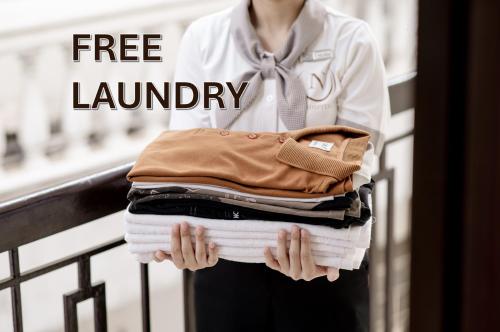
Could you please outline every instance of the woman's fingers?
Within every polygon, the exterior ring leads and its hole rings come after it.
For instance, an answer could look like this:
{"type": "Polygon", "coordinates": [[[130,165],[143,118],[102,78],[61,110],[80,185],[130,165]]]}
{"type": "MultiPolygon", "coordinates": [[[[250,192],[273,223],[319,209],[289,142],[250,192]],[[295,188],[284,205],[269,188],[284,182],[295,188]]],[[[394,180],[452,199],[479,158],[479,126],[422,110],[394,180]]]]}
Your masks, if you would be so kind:
{"type": "Polygon", "coordinates": [[[288,275],[289,274],[290,266],[287,249],[287,235],[286,231],[282,230],[281,229],[278,233],[278,238],[277,243],[278,241],[277,252],[277,260],[280,266],[280,271],[288,275]]]}
{"type": "Polygon", "coordinates": [[[301,256],[300,258],[301,250],[300,246],[301,244],[300,228],[294,225],[291,232],[291,240],[289,253],[290,269],[290,277],[295,280],[299,280],[302,275],[301,256]]]}
{"type": "Polygon", "coordinates": [[[186,222],[182,222],[180,231],[181,237],[181,248],[184,261],[186,267],[191,270],[196,268],[197,264],[193,249],[191,240],[191,236],[189,226],[186,222]]]}
{"type": "Polygon", "coordinates": [[[204,235],[204,229],[202,226],[198,226],[195,231],[195,256],[197,263],[203,267],[207,265],[207,257],[205,240],[204,235]]]}
{"type": "Polygon", "coordinates": [[[176,224],[172,226],[171,235],[171,250],[172,260],[174,264],[177,268],[182,269],[185,267],[184,263],[184,259],[182,253],[181,247],[180,226],[179,224],[176,224]]]}
{"type": "Polygon", "coordinates": [[[168,254],[160,250],[159,250],[155,252],[154,256],[154,260],[157,262],[161,262],[165,260],[172,260],[171,256],[168,254]]]}
{"type": "Polygon", "coordinates": [[[170,255],[160,251],[155,252],[154,259],[157,263],[166,259],[172,260],[176,267],[180,269],[188,268],[193,271],[203,268],[214,266],[218,261],[218,251],[215,243],[211,242],[208,247],[208,258],[207,253],[204,227],[198,226],[195,230],[195,245],[193,250],[191,234],[189,225],[184,221],[181,225],[177,224],[172,226],[170,244],[171,242],[171,253],[170,255]]]}
{"type": "Polygon", "coordinates": [[[215,265],[218,261],[218,254],[216,245],[214,242],[210,242],[208,247],[209,253],[207,263],[209,268],[215,265]]]}
{"type": "Polygon", "coordinates": [[[155,262],[161,262],[165,259],[160,258],[161,256],[161,251],[156,251],[154,254],[153,258],[155,262]]]}
{"type": "Polygon", "coordinates": [[[331,282],[332,282],[338,279],[340,275],[339,274],[339,269],[330,267],[330,268],[327,269],[327,279],[331,282]]]}
{"type": "MultiPolygon", "coordinates": [[[[291,232],[291,237],[289,250],[287,244],[288,240],[286,231],[282,230],[278,233],[277,253],[277,257],[274,258],[270,248],[266,247],[264,253],[266,265],[270,268],[285,274],[296,280],[302,279],[311,280],[317,277],[326,275],[329,281],[336,281],[339,277],[339,270],[335,268],[328,268],[315,265],[312,253],[310,234],[305,230],[301,230],[298,226],[293,226],[291,232]]],[[[155,252],[154,259],[159,262],[167,259],[173,261],[176,267],[180,269],[187,268],[191,270],[214,266],[218,261],[218,250],[214,242],[210,242],[208,246],[208,256],[204,235],[204,231],[203,227],[197,227],[195,231],[195,249],[193,250],[189,225],[184,222],[181,225],[177,224],[172,226],[171,237],[171,253],[170,255],[162,251],[155,252]]]]}
{"type": "Polygon", "coordinates": [[[311,245],[310,240],[310,236],[307,230],[302,229],[300,239],[301,237],[301,243],[300,260],[302,269],[302,273],[304,280],[309,281],[313,279],[318,276],[320,269],[315,265],[312,253],[311,245]]]}
{"type": "Polygon", "coordinates": [[[264,251],[265,262],[268,267],[274,270],[279,271],[280,271],[280,265],[278,261],[273,257],[271,249],[268,247],[266,247],[264,251]]]}
{"type": "MultiPolygon", "coordinates": [[[[266,265],[271,269],[276,270],[289,276],[295,280],[303,279],[308,281],[320,276],[326,275],[329,281],[336,281],[339,277],[339,270],[335,268],[329,268],[315,265],[312,253],[310,234],[307,230],[301,230],[298,226],[293,226],[291,232],[291,237],[289,250],[287,244],[288,240],[286,231],[282,230],[278,233],[277,256],[275,259],[270,248],[266,247],[264,253],[266,265]]],[[[195,231],[195,251],[193,248],[189,225],[184,222],[180,225],[177,224],[172,227],[171,238],[171,253],[170,255],[162,251],[155,252],[154,259],[159,262],[167,259],[173,261],[176,267],[180,269],[187,268],[191,270],[214,266],[218,261],[218,251],[215,243],[210,242],[208,246],[208,256],[204,234],[204,227],[197,227],[195,231]]]]}

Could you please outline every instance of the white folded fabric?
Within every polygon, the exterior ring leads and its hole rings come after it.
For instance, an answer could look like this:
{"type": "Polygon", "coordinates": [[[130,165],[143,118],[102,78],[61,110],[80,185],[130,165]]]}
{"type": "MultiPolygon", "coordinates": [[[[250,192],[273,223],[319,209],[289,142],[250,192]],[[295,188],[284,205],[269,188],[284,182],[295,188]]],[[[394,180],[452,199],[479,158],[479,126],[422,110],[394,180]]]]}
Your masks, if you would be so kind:
{"type": "MultiPolygon", "coordinates": [[[[225,253],[233,255],[246,256],[256,256],[263,255],[265,247],[270,247],[273,253],[275,250],[276,243],[269,246],[257,247],[251,247],[242,245],[238,246],[230,246],[219,243],[221,242],[216,242],[217,246],[223,249],[225,253]]],[[[170,252],[171,246],[171,242],[139,243],[127,240],[130,252],[140,254],[160,250],[170,252]]],[[[324,250],[312,249],[313,254],[316,256],[321,256],[326,257],[330,256],[339,257],[353,257],[355,254],[357,249],[353,248],[348,248],[344,251],[344,247],[332,250],[324,250]]],[[[193,246],[195,243],[193,240],[193,246]]]]}
{"type": "MultiPolygon", "coordinates": [[[[215,242],[218,246],[229,247],[234,247],[253,248],[257,249],[276,246],[277,239],[259,239],[225,238],[212,237],[205,234],[205,243],[215,242]]],[[[124,238],[128,243],[133,245],[133,248],[137,248],[137,250],[130,250],[138,253],[153,246],[170,245],[171,240],[169,235],[155,235],[127,233],[124,238]]],[[[311,243],[311,250],[321,253],[339,255],[348,254],[352,254],[356,251],[354,247],[337,246],[335,245],[319,243],[311,243]]],[[[195,235],[191,236],[193,244],[195,243],[195,235]]],[[[262,254],[262,250],[257,253],[262,254]]]]}
{"type": "MultiPolygon", "coordinates": [[[[335,267],[340,269],[349,270],[358,269],[360,266],[365,253],[365,249],[357,249],[354,255],[342,256],[335,256],[331,255],[327,256],[313,254],[314,260],[317,265],[331,267],[335,267]]],[[[260,254],[256,252],[254,256],[248,253],[248,248],[238,248],[238,249],[227,247],[219,247],[218,252],[220,258],[232,261],[247,263],[265,263],[263,252],[260,254]]],[[[154,257],[154,250],[153,252],[137,253],[136,256],[137,260],[142,263],[147,263],[152,261],[154,257]]],[[[169,246],[165,246],[164,252],[169,252],[169,246]]],[[[276,249],[271,249],[274,255],[276,255],[276,249]]]]}
{"type": "Polygon", "coordinates": [[[219,257],[224,259],[242,262],[257,263],[264,263],[264,247],[270,247],[272,251],[276,251],[276,240],[278,232],[283,229],[290,231],[293,224],[309,231],[311,235],[311,244],[316,264],[350,270],[359,268],[366,249],[370,244],[371,220],[363,226],[352,226],[346,229],[334,229],[330,227],[294,223],[251,220],[219,220],[185,216],[132,214],[126,210],[125,217],[126,242],[128,242],[130,252],[137,255],[138,260],[144,263],[152,261],[155,250],[162,250],[166,252],[170,252],[170,241],[169,236],[172,225],[185,221],[193,228],[197,226],[204,226],[206,239],[214,242],[218,245],[219,257]]]}
{"type": "MultiPolygon", "coordinates": [[[[352,226],[348,228],[339,229],[335,229],[331,227],[287,222],[252,220],[231,220],[209,219],[188,216],[141,214],[132,214],[127,210],[125,213],[125,219],[127,228],[133,225],[143,227],[146,232],[150,232],[162,234],[166,231],[165,226],[171,226],[184,221],[193,227],[198,226],[202,226],[209,231],[226,231],[235,232],[242,234],[243,238],[265,238],[276,239],[277,233],[281,230],[286,230],[290,231],[293,225],[300,225],[300,227],[309,231],[312,237],[316,236],[330,239],[343,240],[355,243],[356,247],[369,248],[371,233],[371,223],[369,220],[364,226],[352,226]]],[[[129,232],[128,228],[125,232],[129,232]]]]}
{"type": "MultiPolygon", "coordinates": [[[[276,241],[277,237],[277,232],[255,231],[236,231],[205,229],[205,236],[209,238],[243,240],[267,240],[276,241]]],[[[141,236],[148,235],[158,235],[169,239],[171,227],[170,225],[162,226],[125,223],[125,230],[127,234],[137,234],[141,236]]],[[[311,237],[311,243],[326,244],[334,246],[353,248],[367,248],[369,244],[369,236],[364,236],[357,241],[353,240],[332,239],[332,238],[315,235],[311,237]]],[[[195,226],[191,226],[191,233],[194,233],[195,226]]],[[[180,219],[175,223],[178,223],[186,219],[180,219]]],[[[290,227],[280,229],[290,230],[290,227]]],[[[290,234],[288,234],[288,240],[290,240],[290,234]]],[[[301,226],[304,224],[296,224],[301,226]]],[[[178,217],[182,218],[183,216],[178,217]]]]}

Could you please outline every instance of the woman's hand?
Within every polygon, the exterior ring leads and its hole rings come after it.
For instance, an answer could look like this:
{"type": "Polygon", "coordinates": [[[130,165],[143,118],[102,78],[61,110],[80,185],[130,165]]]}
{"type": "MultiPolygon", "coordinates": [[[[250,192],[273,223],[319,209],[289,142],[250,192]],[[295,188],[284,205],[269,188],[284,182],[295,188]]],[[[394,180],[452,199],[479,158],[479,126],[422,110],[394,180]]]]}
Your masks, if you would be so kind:
{"type": "Polygon", "coordinates": [[[216,245],[212,241],[208,246],[208,255],[204,235],[204,227],[198,226],[195,230],[195,248],[193,249],[189,225],[185,221],[181,225],[177,224],[172,227],[171,234],[171,253],[169,254],[162,251],[155,252],[155,261],[160,262],[166,259],[172,261],[177,268],[182,269],[188,269],[192,271],[214,266],[218,260],[218,255],[216,245]]]}
{"type": "Polygon", "coordinates": [[[309,281],[315,278],[323,276],[327,276],[329,281],[336,281],[339,277],[339,270],[335,268],[328,268],[323,266],[319,266],[314,263],[310,241],[310,235],[308,231],[293,225],[291,233],[291,238],[290,249],[287,251],[287,231],[281,230],[278,235],[277,257],[274,258],[269,247],[265,249],[265,253],[266,265],[270,268],[280,272],[290,277],[294,280],[302,279],[309,281]]]}

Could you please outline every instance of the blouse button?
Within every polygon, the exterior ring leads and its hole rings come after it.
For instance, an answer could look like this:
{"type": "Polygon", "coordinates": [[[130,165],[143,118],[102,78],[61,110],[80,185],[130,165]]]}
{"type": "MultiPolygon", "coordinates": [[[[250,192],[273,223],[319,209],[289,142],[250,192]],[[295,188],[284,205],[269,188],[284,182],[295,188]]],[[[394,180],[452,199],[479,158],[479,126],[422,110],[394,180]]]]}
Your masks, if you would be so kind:
{"type": "Polygon", "coordinates": [[[221,136],[225,136],[229,135],[229,131],[225,130],[221,130],[223,131],[220,131],[220,134],[221,136]]]}
{"type": "Polygon", "coordinates": [[[257,134],[253,133],[249,133],[251,134],[248,134],[248,138],[252,139],[256,139],[257,138],[257,134]]]}

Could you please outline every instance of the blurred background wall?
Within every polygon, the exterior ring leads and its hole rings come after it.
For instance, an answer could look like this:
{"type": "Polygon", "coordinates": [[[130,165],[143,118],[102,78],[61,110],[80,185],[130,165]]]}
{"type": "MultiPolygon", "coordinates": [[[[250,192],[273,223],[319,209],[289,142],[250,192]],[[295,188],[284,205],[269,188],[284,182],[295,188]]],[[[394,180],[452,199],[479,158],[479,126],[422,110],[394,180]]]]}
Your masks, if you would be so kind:
{"type": "MultiPolygon", "coordinates": [[[[196,18],[229,7],[237,0],[100,0],[75,1],[71,0],[0,0],[0,179],[0,202],[48,186],[134,159],[147,142],[168,126],[168,112],[163,110],[145,111],[71,111],[71,81],[82,82],[82,98],[93,98],[99,81],[114,82],[152,81],[157,82],[172,80],[178,44],[186,27],[196,18]],[[97,63],[84,58],[77,64],[71,58],[72,37],[74,33],[162,33],[164,62],[160,63],[97,63]]],[[[389,78],[415,69],[417,0],[329,0],[323,2],[338,10],[368,21],[375,33],[384,56],[389,78]]],[[[92,261],[92,280],[107,280],[108,323],[110,332],[140,331],[139,268],[124,246],[100,255],[92,261]]],[[[396,331],[407,331],[408,315],[408,258],[409,212],[411,193],[412,142],[410,138],[388,148],[388,165],[396,169],[395,239],[399,251],[394,264],[397,277],[394,281],[395,296],[392,313],[396,331]]],[[[76,287],[76,267],[72,266],[23,284],[23,312],[26,331],[61,331],[63,324],[62,294],[76,287]]],[[[20,248],[21,270],[26,270],[122,234],[120,213],[20,248]]],[[[151,264],[152,310],[152,331],[183,331],[181,274],[168,264],[151,264]]],[[[385,300],[382,295],[383,266],[382,262],[371,266],[375,282],[372,286],[373,331],[381,331],[384,327],[383,316],[379,309],[385,300]]],[[[10,292],[0,291],[0,331],[11,331],[10,292]]],[[[413,115],[409,113],[391,119],[390,134],[395,135],[413,127],[413,115]]],[[[81,331],[92,331],[92,307],[90,302],[78,306],[81,331]]],[[[386,242],[384,217],[379,217],[376,223],[376,236],[372,247],[382,249],[386,242]]],[[[0,279],[8,276],[8,261],[6,253],[0,253],[0,279]]],[[[379,199],[380,216],[384,215],[385,199],[379,199]]],[[[92,53],[81,53],[85,57],[92,53]]]]}

